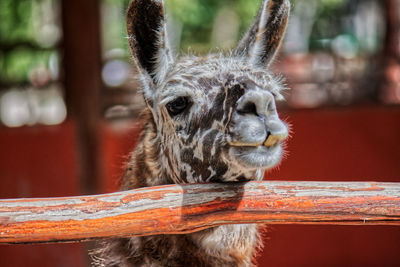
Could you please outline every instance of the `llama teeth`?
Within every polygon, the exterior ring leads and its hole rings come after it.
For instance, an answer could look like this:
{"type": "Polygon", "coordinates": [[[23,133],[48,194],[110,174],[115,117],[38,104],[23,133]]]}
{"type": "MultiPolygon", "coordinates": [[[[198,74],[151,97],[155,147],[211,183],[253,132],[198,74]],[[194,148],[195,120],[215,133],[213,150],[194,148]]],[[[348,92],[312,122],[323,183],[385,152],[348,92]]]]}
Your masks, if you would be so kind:
{"type": "Polygon", "coordinates": [[[265,141],[263,145],[267,147],[270,147],[276,145],[277,143],[282,141],[286,139],[287,137],[287,135],[279,134],[281,135],[272,135],[272,134],[268,136],[266,141],[265,141]]]}
{"type": "Polygon", "coordinates": [[[269,147],[274,146],[278,141],[279,140],[275,137],[277,136],[269,135],[267,139],[264,143],[264,146],[269,147]]]}
{"type": "Polygon", "coordinates": [[[254,147],[261,146],[264,144],[262,143],[252,143],[254,144],[249,143],[233,142],[229,142],[230,147],[231,146],[242,147],[254,147]]]}

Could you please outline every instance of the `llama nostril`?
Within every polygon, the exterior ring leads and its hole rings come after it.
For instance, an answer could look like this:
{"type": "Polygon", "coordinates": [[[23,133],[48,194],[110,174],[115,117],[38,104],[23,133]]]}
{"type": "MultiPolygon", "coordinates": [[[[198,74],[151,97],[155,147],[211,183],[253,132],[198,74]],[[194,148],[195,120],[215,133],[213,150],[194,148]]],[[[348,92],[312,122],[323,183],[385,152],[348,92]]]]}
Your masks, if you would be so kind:
{"type": "Polygon", "coordinates": [[[258,117],[257,109],[255,103],[251,102],[247,102],[243,107],[237,110],[238,113],[243,114],[250,114],[257,115],[258,117]]]}
{"type": "Polygon", "coordinates": [[[247,92],[238,100],[237,113],[243,115],[254,115],[258,117],[264,118],[275,111],[276,111],[273,95],[269,92],[260,90],[256,91],[255,90],[251,90],[247,92]]]}

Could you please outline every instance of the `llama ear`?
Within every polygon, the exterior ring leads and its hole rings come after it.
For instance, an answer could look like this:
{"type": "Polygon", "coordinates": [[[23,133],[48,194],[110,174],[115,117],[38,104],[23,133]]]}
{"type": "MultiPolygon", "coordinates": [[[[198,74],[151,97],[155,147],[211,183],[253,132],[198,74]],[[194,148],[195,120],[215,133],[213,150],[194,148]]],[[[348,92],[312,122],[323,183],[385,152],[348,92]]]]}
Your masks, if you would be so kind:
{"type": "Polygon", "coordinates": [[[173,56],[168,44],[165,19],[164,4],[162,0],[132,0],[128,8],[127,15],[127,31],[129,44],[132,56],[140,74],[150,80],[149,82],[153,84],[159,83],[164,77],[173,61],[173,56]]]}
{"type": "Polygon", "coordinates": [[[290,10],[290,4],[289,0],[263,0],[261,7],[252,25],[239,44],[234,53],[234,55],[244,57],[253,64],[268,67],[272,61],[280,45],[286,30],[286,27],[290,10]]]}

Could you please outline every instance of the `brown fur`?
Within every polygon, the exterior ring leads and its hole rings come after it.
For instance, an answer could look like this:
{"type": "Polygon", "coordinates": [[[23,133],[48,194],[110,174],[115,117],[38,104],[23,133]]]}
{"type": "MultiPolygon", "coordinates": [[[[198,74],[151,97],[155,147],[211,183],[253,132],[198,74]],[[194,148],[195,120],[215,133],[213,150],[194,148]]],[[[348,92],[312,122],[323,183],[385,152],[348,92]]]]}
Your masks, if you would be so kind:
{"type": "MultiPolygon", "coordinates": [[[[266,70],[281,42],[286,25],[290,2],[286,0],[264,0],[254,23],[230,58],[222,55],[213,55],[200,58],[192,57],[175,60],[168,47],[165,25],[163,2],[159,0],[133,0],[128,10],[128,37],[134,61],[140,75],[147,107],[143,114],[144,127],[139,143],[132,153],[121,184],[122,190],[173,183],[243,181],[261,179],[264,170],[273,166],[279,162],[282,152],[280,143],[273,147],[264,147],[264,143],[270,135],[287,133],[287,128],[280,120],[276,111],[275,101],[283,87],[278,80],[266,70]],[[167,107],[183,97],[187,100],[187,105],[182,112],[175,114],[167,107]],[[248,147],[253,143],[261,141],[256,150],[248,147]],[[234,146],[235,142],[246,144],[243,146],[234,146]],[[254,136],[253,130],[260,134],[254,136]]],[[[261,245],[257,224],[252,224],[220,226],[190,234],[180,235],[163,235],[140,237],[130,237],[107,240],[93,254],[93,266],[174,266],[252,266],[256,249],[261,245]]]]}

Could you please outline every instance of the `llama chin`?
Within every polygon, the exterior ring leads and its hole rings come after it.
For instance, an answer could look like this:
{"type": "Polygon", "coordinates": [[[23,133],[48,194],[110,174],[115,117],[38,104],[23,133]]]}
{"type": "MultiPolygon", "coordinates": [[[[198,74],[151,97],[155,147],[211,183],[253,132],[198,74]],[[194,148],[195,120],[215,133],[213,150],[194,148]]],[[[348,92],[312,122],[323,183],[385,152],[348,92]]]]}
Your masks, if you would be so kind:
{"type": "Polygon", "coordinates": [[[233,159],[237,160],[240,165],[245,169],[269,169],[277,165],[280,161],[282,157],[282,147],[278,144],[270,147],[262,146],[250,147],[246,146],[238,147],[231,147],[230,154],[233,159]]]}
{"type": "MultiPolygon", "coordinates": [[[[220,182],[256,180],[262,179],[263,171],[278,164],[282,155],[282,144],[288,135],[288,128],[279,118],[275,102],[281,98],[280,91],[286,89],[280,80],[267,69],[277,52],[285,32],[290,9],[289,0],[263,0],[259,12],[250,28],[237,47],[227,55],[221,54],[199,57],[193,56],[175,57],[168,43],[165,20],[164,3],[160,0],[132,0],[127,13],[127,25],[128,39],[134,63],[140,76],[145,104],[143,132],[139,143],[131,155],[121,186],[122,190],[173,183],[220,182]]],[[[254,254],[260,245],[258,226],[253,224],[219,226],[190,234],[119,238],[106,241],[94,254],[94,266],[252,266],[254,254]]]]}

